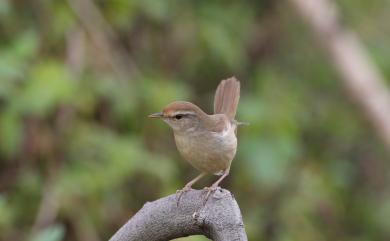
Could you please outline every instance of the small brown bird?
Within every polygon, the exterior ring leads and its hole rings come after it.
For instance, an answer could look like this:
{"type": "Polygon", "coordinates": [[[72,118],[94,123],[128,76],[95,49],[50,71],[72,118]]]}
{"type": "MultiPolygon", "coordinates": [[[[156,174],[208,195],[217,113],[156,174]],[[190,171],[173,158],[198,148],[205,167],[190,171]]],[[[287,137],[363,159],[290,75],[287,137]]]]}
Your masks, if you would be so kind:
{"type": "Polygon", "coordinates": [[[189,102],[181,101],[176,101],[171,103],[164,108],[162,112],[152,114],[148,117],[155,118],[160,118],[166,122],[173,130],[176,144],[178,150],[184,159],[201,172],[197,177],[185,185],[183,189],[179,191],[179,201],[182,194],[190,189],[192,185],[207,174],[212,174],[221,176],[208,190],[206,197],[206,201],[211,191],[216,190],[219,184],[229,173],[231,163],[236,153],[237,145],[236,130],[238,123],[235,119],[236,112],[240,95],[240,82],[234,77],[222,81],[217,88],[214,101],[214,114],[209,115],[204,112],[197,106],[189,102]]]}

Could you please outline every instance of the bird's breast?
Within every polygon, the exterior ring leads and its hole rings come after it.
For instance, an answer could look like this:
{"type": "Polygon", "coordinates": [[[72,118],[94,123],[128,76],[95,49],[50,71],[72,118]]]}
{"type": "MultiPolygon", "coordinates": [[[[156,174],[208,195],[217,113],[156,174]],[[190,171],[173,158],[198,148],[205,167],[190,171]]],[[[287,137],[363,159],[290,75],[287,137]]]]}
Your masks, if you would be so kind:
{"type": "Polygon", "coordinates": [[[189,163],[202,172],[215,173],[225,170],[230,166],[230,164],[236,153],[237,141],[234,131],[235,126],[231,126],[221,132],[211,132],[209,131],[199,132],[199,130],[185,133],[175,133],[175,142],[180,153],[189,163]]]}

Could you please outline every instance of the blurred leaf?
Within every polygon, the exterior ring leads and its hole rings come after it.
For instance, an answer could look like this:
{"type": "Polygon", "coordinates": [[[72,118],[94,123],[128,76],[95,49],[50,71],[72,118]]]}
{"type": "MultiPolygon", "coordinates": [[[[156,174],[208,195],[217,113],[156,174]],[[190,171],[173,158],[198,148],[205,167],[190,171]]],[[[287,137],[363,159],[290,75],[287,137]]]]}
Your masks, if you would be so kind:
{"type": "Polygon", "coordinates": [[[36,33],[30,30],[28,30],[23,32],[18,36],[15,37],[14,41],[4,46],[0,46],[0,75],[1,79],[0,92],[0,98],[9,98],[14,92],[17,86],[19,80],[25,77],[26,72],[27,68],[26,66],[27,64],[36,52],[38,47],[38,37],[36,33]]]}
{"type": "Polygon", "coordinates": [[[136,107],[137,103],[137,97],[136,99],[138,93],[134,90],[135,84],[131,82],[124,82],[116,81],[110,76],[103,76],[98,79],[93,87],[95,90],[98,97],[103,97],[112,105],[112,109],[113,113],[117,118],[121,119],[125,119],[129,117],[136,107]]]}
{"type": "Polygon", "coordinates": [[[63,239],[65,232],[64,228],[62,225],[56,224],[54,225],[52,225],[42,230],[31,239],[31,241],[58,241],[63,240],[63,239]]]}
{"type": "Polygon", "coordinates": [[[202,235],[194,235],[192,236],[181,238],[171,240],[173,241],[204,241],[211,240],[202,235]]]}
{"type": "Polygon", "coordinates": [[[76,22],[76,19],[72,11],[67,3],[62,1],[58,1],[60,2],[53,2],[53,12],[56,14],[49,15],[53,18],[51,20],[53,21],[51,25],[52,26],[50,34],[53,36],[48,40],[55,42],[53,41],[59,41],[57,42],[62,43],[69,33],[69,32],[74,26],[76,22]]]}
{"type": "Polygon", "coordinates": [[[288,172],[299,152],[299,148],[293,139],[285,138],[280,138],[260,137],[257,139],[245,139],[241,141],[240,151],[244,156],[244,160],[248,163],[247,166],[251,167],[248,171],[257,182],[260,185],[270,188],[274,188],[283,183],[288,172]]]}
{"type": "Polygon", "coordinates": [[[142,80],[141,90],[138,94],[139,98],[143,100],[145,105],[151,110],[156,111],[161,111],[164,106],[169,103],[178,100],[185,100],[189,101],[191,98],[191,93],[187,86],[182,82],[174,82],[167,80],[169,79],[164,79],[160,77],[149,77],[142,80]]]}
{"type": "MultiPolygon", "coordinates": [[[[0,214],[1,212],[0,219],[0,233],[3,232],[4,232],[11,226],[12,222],[12,217],[13,211],[10,207],[7,202],[8,201],[6,197],[6,196],[0,194],[0,214]]],[[[0,236],[1,238],[1,234],[0,236]]]]}
{"type": "Polygon", "coordinates": [[[10,13],[11,9],[11,6],[9,0],[2,0],[4,1],[0,1],[0,17],[2,17],[10,13]]]}
{"type": "Polygon", "coordinates": [[[68,102],[72,102],[73,96],[75,89],[75,83],[65,68],[58,63],[54,62],[47,62],[39,65],[35,68],[30,79],[26,83],[25,88],[20,93],[17,99],[12,103],[20,112],[33,114],[40,116],[45,116],[57,106],[68,102]]]}
{"type": "Polygon", "coordinates": [[[139,6],[140,5],[147,15],[147,16],[152,18],[156,20],[157,21],[162,21],[166,18],[169,17],[173,7],[174,7],[174,2],[176,2],[172,0],[162,1],[144,0],[146,1],[138,1],[139,6]]]}
{"type": "Polygon", "coordinates": [[[120,137],[106,130],[85,126],[81,126],[76,135],[72,135],[69,148],[69,157],[70,162],[62,176],[60,186],[65,196],[80,195],[90,195],[107,190],[122,183],[128,177],[137,170],[142,170],[153,174],[160,177],[163,182],[170,182],[169,177],[172,173],[172,165],[168,162],[160,159],[160,161],[144,151],[137,140],[133,138],[120,137]]]}
{"type": "Polygon", "coordinates": [[[0,149],[3,154],[8,157],[15,153],[20,146],[22,141],[23,133],[23,124],[18,115],[13,111],[8,109],[8,112],[4,112],[4,114],[0,116],[0,149]]]}
{"type": "Polygon", "coordinates": [[[115,1],[111,1],[109,5],[105,8],[105,12],[108,20],[116,26],[127,28],[129,24],[133,23],[133,19],[139,11],[138,4],[137,6],[137,1],[117,0],[115,1]]]}
{"type": "Polygon", "coordinates": [[[249,9],[243,9],[240,5],[234,6],[226,6],[223,12],[219,11],[220,6],[215,4],[210,4],[201,9],[202,17],[200,23],[200,35],[202,40],[206,45],[207,50],[216,57],[219,61],[227,64],[231,68],[237,68],[244,63],[244,52],[243,48],[245,45],[246,33],[238,26],[247,25],[250,21],[252,16],[249,9]]]}

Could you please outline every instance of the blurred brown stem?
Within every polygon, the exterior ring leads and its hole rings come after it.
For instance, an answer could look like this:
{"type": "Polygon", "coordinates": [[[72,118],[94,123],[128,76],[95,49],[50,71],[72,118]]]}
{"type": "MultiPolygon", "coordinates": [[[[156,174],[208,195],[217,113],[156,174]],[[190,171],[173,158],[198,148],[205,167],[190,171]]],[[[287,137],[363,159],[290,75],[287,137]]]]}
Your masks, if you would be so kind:
{"type": "Polygon", "coordinates": [[[370,59],[369,55],[365,48],[358,38],[352,31],[341,25],[339,21],[337,8],[333,1],[325,0],[290,0],[310,26],[320,42],[321,42],[341,76],[347,91],[365,115],[368,120],[373,124],[378,134],[383,140],[389,151],[390,149],[390,94],[384,78],[376,66],[370,59]]]}
{"type": "Polygon", "coordinates": [[[139,76],[140,73],[136,65],[128,54],[126,50],[118,40],[115,32],[107,22],[100,11],[98,7],[92,0],[67,0],[70,6],[86,31],[90,35],[92,40],[98,49],[102,56],[110,66],[115,73],[122,79],[127,79],[130,73],[134,76],[139,76]]]}
{"type": "Polygon", "coordinates": [[[203,205],[205,194],[202,190],[191,190],[185,193],[180,200],[179,206],[177,206],[176,195],[171,195],[145,204],[143,208],[130,219],[109,241],[153,241],[170,240],[176,238],[192,235],[202,234],[215,241],[229,241],[233,240],[240,241],[248,240],[247,239],[239,207],[233,196],[228,190],[223,189],[219,189],[208,199],[207,204],[203,205]]]}

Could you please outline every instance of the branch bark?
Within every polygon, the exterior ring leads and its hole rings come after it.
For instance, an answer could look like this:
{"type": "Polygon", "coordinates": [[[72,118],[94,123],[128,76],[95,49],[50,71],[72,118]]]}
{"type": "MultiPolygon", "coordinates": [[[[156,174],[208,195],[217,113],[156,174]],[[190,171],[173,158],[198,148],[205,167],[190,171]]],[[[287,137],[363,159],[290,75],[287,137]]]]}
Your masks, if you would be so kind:
{"type": "Polygon", "coordinates": [[[232,194],[227,189],[218,189],[210,196],[206,204],[203,204],[206,192],[201,190],[193,190],[193,189],[183,194],[178,207],[175,194],[145,204],[142,209],[135,214],[126,224],[119,229],[115,235],[111,237],[110,241],[164,241],[186,236],[202,234],[211,239],[217,241],[243,241],[247,240],[240,209],[232,194]]]}

